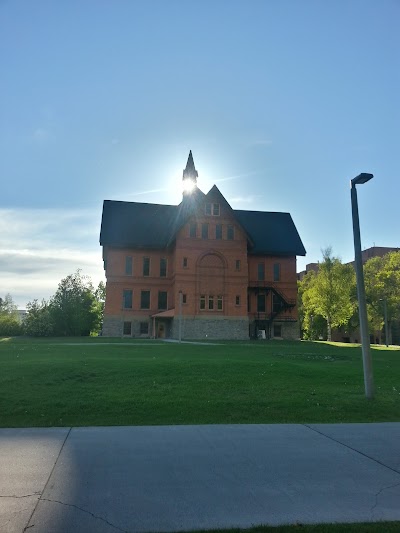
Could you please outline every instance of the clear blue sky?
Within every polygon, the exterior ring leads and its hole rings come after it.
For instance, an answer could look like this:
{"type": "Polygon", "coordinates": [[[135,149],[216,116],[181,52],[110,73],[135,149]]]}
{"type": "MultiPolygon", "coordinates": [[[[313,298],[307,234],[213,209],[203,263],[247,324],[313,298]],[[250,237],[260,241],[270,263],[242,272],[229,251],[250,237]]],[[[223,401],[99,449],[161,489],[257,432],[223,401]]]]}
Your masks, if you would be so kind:
{"type": "Polygon", "coordinates": [[[0,1],[0,296],[9,291],[21,308],[31,299],[53,295],[61,278],[80,267],[97,283],[103,276],[98,240],[103,199],[110,199],[177,204],[181,197],[180,181],[190,148],[199,174],[199,186],[205,193],[215,182],[233,208],[291,212],[308,254],[298,260],[298,269],[321,258],[321,249],[329,245],[344,262],[353,259],[349,180],[361,172],[372,172],[376,178],[358,189],[363,249],[372,245],[399,246],[400,90],[400,2],[396,0],[271,1],[266,0],[130,1],[5,1],[0,1]]]}

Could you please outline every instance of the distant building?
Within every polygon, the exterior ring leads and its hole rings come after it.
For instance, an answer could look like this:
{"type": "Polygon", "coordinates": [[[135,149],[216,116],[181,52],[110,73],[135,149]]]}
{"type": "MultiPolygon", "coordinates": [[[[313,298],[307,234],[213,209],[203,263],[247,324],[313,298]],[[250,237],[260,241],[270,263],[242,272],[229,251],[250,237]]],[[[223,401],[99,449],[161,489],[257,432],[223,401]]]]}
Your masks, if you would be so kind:
{"type": "Polygon", "coordinates": [[[27,310],[17,310],[17,316],[20,323],[23,323],[27,315],[27,310]]]}
{"type": "Polygon", "coordinates": [[[103,250],[104,267],[107,281],[103,331],[104,336],[141,336],[200,339],[245,339],[258,336],[269,338],[300,338],[296,303],[297,291],[296,256],[306,253],[290,214],[258,211],[233,210],[215,184],[206,195],[197,186],[197,173],[191,151],[183,175],[183,198],[179,206],[104,200],[100,241],[103,250]]]}
{"type": "MultiPolygon", "coordinates": [[[[388,253],[393,252],[400,251],[400,248],[390,247],[380,247],[374,246],[369,248],[362,251],[362,263],[364,264],[370,259],[376,257],[382,257],[388,253]]],[[[306,269],[302,271],[297,274],[298,279],[301,281],[308,272],[313,271],[317,272],[319,267],[319,263],[310,263],[306,265],[306,269]]],[[[354,260],[345,264],[350,264],[354,265],[354,260]]]]}

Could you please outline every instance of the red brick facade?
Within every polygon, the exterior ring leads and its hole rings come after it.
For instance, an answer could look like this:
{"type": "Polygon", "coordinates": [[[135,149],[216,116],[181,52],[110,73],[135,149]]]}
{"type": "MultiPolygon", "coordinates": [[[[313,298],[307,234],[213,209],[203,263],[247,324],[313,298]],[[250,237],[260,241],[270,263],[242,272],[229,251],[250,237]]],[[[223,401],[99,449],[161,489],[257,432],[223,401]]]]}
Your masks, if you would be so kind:
{"type": "MultiPolygon", "coordinates": [[[[113,335],[195,338],[247,338],[259,335],[270,337],[299,338],[296,301],[297,294],[296,255],[252,254],[250,250],[252,239],[218,189],[214,187],[206,196],[200,191],[194,207],[190,211],[168,245],[140,246],[134,243],[130,246],[119,243],[113,245],[112,239],[103,238],[103,254],[107,283],[103,333],[113,335]]],[[[106,219],[103,213],[102,233],[106,230],[106,219]]],[[[145,223],[142,215],[140,223],[145,223]]]]}

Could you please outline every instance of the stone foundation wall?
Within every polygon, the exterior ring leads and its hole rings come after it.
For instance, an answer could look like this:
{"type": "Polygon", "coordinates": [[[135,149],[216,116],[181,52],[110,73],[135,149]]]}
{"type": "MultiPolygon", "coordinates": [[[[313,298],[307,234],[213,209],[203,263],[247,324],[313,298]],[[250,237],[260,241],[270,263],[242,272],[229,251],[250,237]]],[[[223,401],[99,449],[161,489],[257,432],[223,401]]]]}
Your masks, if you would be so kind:
{"type": "MultiPolygon", "coordinates": [[[[220,317],[211,318],[201,317],[182,317],[182,340],[187,339],[203,340],[207,339],[218,340],[249,340],[249,322],[247,317],[236,318],[220,317]]],[[[175,339],[179,339],[179,320],[176,316],[172,325],[171,337],[175,339]]]]}
{"type": "Polygon", "coordinates": [[[150,320],[145,320],[142,316],[139,320],[131,317],[129,319],[121,317],[115,317],[105,316],[104,319],[102,331],[102,335],[106,337],[134,337],[149,338],[152,334],[152,324],[150,320]],[[131,335],[123,335],[123,327],[124,321],[128,321],[132,323],[131,330],[131,335]],[[140,323],[148,321],[148,334],[140,334],[140,323]]]}
{"type": "Polygon", "coordinates": [[[300,340],[300,328],[299,323],[298,321],[294,322],[280,322],[276,321],[275,324],[278,324],[282,326],[282,339],[289,340],[300,340]]]}

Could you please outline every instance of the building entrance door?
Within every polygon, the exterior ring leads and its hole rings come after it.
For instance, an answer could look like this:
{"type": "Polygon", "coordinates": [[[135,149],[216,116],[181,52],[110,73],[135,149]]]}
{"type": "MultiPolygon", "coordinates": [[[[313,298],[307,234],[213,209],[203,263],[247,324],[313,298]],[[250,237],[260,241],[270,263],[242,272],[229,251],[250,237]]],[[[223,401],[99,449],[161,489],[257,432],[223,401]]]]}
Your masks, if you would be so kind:
{"type": "Polygon", "coordinates": [[[161,321],[158,325],[157,336],[159,338],[165,338],[165,324],[162,322],[161,321]]]}

